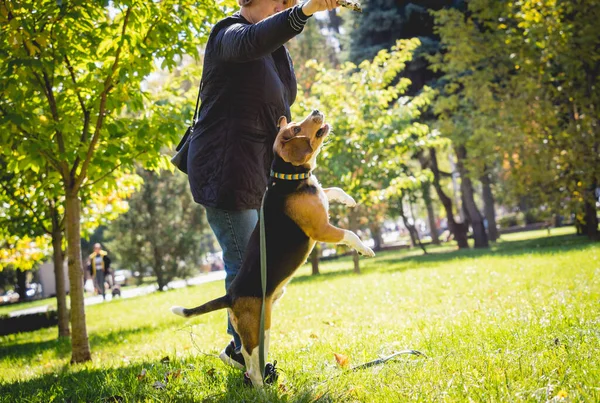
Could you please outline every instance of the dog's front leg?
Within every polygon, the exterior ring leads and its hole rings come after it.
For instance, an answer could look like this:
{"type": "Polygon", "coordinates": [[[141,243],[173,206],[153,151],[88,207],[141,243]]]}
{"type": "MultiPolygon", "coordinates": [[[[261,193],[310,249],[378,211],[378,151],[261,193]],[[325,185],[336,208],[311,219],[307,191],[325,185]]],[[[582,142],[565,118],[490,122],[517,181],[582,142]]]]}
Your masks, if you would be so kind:
{"type": "Polygon", "coordinates": [[[370,257],[376,256],[372,249],[365,245],[355,233],[351,231],[347,230],[343,230],[344,232],[344,236],[341,242],[337,242],[343,244],[344,244],[356,250],[360,254],[370,257]]]}
{"type": "Polygon", "coordinates": [[[358,236],[351,231],[342,229],[334,226],[329,223],[328,213],[325,207],[318,197],[311,195],[301,195],[288,198],[286,209],[288,216],[293,219],[309,238],[315,241],[329,243],[344,244],[354,249],[359,253],[366,256],[371,257],[375,256],[374,252],[360,240],[358,236]]]}
{"type": "Polygon", "coordinates": [[[355,207],[357,202],[342,189],[337,187],[333,187],[331,188],[324,188],[323,191],[327,197],[328,201],[336,201],[341,203],[349,207],[355,207]]]}

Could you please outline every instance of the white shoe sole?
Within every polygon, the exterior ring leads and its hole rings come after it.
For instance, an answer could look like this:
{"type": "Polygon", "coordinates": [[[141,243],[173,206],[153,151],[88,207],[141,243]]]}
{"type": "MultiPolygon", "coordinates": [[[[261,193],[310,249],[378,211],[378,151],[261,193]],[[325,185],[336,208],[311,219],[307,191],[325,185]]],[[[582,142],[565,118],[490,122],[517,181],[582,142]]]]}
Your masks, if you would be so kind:
{"type": "Polygon", "coordinates": [[[219,357],[225,364],[238,369],[243,370],[246,368],[245,367],[230,357],[224,351],[220,353],[219,357]]]}

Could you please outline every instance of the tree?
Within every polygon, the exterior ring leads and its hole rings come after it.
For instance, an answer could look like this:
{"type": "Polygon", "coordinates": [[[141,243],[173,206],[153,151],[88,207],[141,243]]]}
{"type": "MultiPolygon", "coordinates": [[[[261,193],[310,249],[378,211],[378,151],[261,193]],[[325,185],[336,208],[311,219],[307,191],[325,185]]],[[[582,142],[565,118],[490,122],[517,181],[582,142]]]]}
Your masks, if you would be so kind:
{"type": "Polygon", "coordinates": [[[108,230],[108,237],[113,239],[107,245],[123,265],[143,273],[149,266],[157,278],[158,288],[161,292],[174,277],[187,278],[194,268],[199,266],[204,254],[209,251],[203,248],[203,240],[209,230],[203,208],[194,202],[189,191],[189,186],[185,176],[166,171],[158,172],[140,170],[139,175],[145,180],[142,188],[129,199],[129,211],[112,222],[108,230]]]}
{"type": "Polygon", "coordinates": [[[488,225],[487,229],[489,240],[495,242],[499,237],[496,220],[496,216],[494,207],[495,203],[495,199],[492,190],[491,172],[486,167],[480,179],[482,186],[482,196],[484,204],[484,215],[488,225]]]}
{"type": "MultiPolygon", "coordinates": [[[[348,38],[348,60],[358,64],[364,60],[372,60],[381,49],[389,49],[394,46],[397,40],[401,39],[400,32],[403,27],[404,19],[402,13],[402,7],[398,5],[395,0],[370,0],[361,2],[364,9],[362,13],[347,13],[347,17],[345,27],[352,33],[348,38]]],[[[402,39],[407,39],[410,37],[405,37],[402,39]]]]}
{"type": "Polygon", "coordinates": [[[306,66],[307,62],[312,60],[319,61],[325,68],[333,68],[339,65],[338,55],[332,42],[332,37],[322,34],[325,27],[325,21],[315,18],[311,18],[306,25],[301,35],[296,36],[286,44],[294,63],[294,67],[299,87],[304,92],[308,91],[314,82],[316,73],[315,69],[306,66]]]}
{"type": "MultiPolygon", "coordinates": [[[[318,71],[317,78],[307,97],[299,100],[294,107],[294,114],[299,117],[316,108],[325,111],[327,120],[333,129],[319,158],[319,164],[316,173],[322,183],[340,186],[361,203],[367,206],[380,202],[381,193],[397,175],[402,175],[401,167],[410,157],[410,152],[417,143],[427,144],[431,135],[428,127],[414,121],[422,109],[428,104],[430,93],[426,90],[420,95],[409,100],[402,97],[411,82],[405,78],[392,82],[410,59],[411,53],[420,43],[416,40],[400,42],[389,51],[383,50],[371,61],[364,61],[358,66],[347,62],[338,69],[326,69],[316,63],[310,66],[318,71]]],[[[350,229],[356,231],[358,222],[355,211],[349,211],[348,216],[350,229]]]]}
{"type": "Polygon", "coordinates": [[[496,2],[485,0],[469,1],[467,16],[454,10],[439,11],[435,15],[444,50],[433,62],[444,75],[445,85],[443,95],[436,104],[438,112],[470,134],[463,144],[486,166],[501,166],[510,192],[534,202],[554,207],[560,204],[569,205],[568,210],[577,212],[590,225],[585,228],[590,238],[597,238],[596,191],[600,175],[598,115],[599,94],[594,89],[600,67],[600,40],[594,27],[600,12],[593,1],[561,2],[550,1],[496,2]],[[485,157],[490,155],[501,157],[495,161],[485,157]],[[467,131],[464,123],[467,118],[470,126],[467,131]]]}
{"type": "Polygon", "coordinates": [[[489,247],[487,235],[482,216],[475,202],[473,185],[470,177],[470,173],[466,166],[467,160],[467,151],[465,146],[463,144],[455,146],[455,151],[457,158],[457,167],[460,174],[461,180],[460,184],[462,204],[469,222],[473,230],[473,235],[475,247],[478,248],[489,247]]]}
{"type": "Polygon", "coordinates": [[[435,147],[428,147],[429,154],[422,150],[419,150],[418,157],[422,169],[429,169],[432,173],[433,178],[431,182],[433,185],[436,192],[445,211],[449,230],[452,234],[458,245],[459,249],[468,249],[469,247],[467,236],[467,231],[468,229],[466,224],[455,219],[452,200],[444,191],[441,180],[444,173],[440,170],[437,155],[437,151],[435,147]]]}
{"type": "Polygon", "coordinates": [[[116,179],[122,173],[131,172],[136,160],[151,169],[167,165],[167,159],[160,156],[161,146],[174,143],[185,122],[162,117],[161,112],[169,109],[170,105],[156,105],[146,99],[141,82],[153,71],[156,59],[162,61],[163,67],[172,69],[183,54],[198,55],[198,48],[206,39],[211,23],[223,13],[212,1],[114,1],[105,7],[104,2],[75,1],[71,2],[51,1],[43,2],[29,1],[7,1],[0,5],[0,24],[2,28],[0,47],[3,57],[0,61],[0,139],[10,153],[9,169],[38,169],[46,164],[52,169],[48,179],[59,183],[64,202],[71,300],[72,362],[81,362],[91,359],[85,320],[80,243],[81,202],[93,193],[117,187],[116,179]]]}
{"type": "MultiPolygon", "coordinates": [[[[68,312],[66,302],[66,294],[64,274],[64,251],[63,247],[64,229],[64,216],[56,187],[49,181],[44,181],[44,173],[27,170],[18,174],[8,171],[8,165],[4,159],[0,157],[0,164],[2,168],[0,180],[0,200],[4,201],[1,208],[2,214],[0,222],[5,231],[2,237],[38,237],[38,244],[47,242],[47,238],[50,237],[52,246],[56,291],[58,322],[58,337],[66,337],[70,335],[68,312]]],[[[28,257],[28,262],[32,264],[46,257],[46,253],[28,257]]],[[[43,172],[48,173],[50,169],[46,166],[43,172]]],[[[19,253],[14,248],[12,253],[19,253]]],[[[11,247],[16,248],[17,244],[11,247]]]]}
{"type": "Polygon", "coordinates": [[[388,199],[395,208],[395,212],[400,216],[405,227],[408,230],[411,241],[411,247],[419,246],[426,255],[427,251],[422,243],[417,229],[415,225],[415,216],[413,207],[416,202],[418,190],[422,190],[424,184],[428,182],[428,173],[422,172],[422,177],[418,178],[407,171],[404,176],[394,179],[385,192],[388,199]],[[409,215],[405,209],[408,204],[409,215]]]}
{"type": "MultiPolygon", "coordinates": [[[[398,39],[418,38],[421,45],[413,50],[413,56],[399,76],[410,79],[411,84],[407,91],[408,95],[417,95],[425,88],[437,88],[440,84],[439,79],[443,74],[432,69],[429,57],[440,50],[440,38],[434,30],[433,11],[450,8],[462,9],[465,3],[461,0],[422,0],[407,2],[402,2],[387,0],[369,0],[364,5],[364,12],[351,14],[348,21],[347,26],[351,27],[352,33],[349,37],[349,59],[358,62],[375,54],[378,50],[388,48],[398,39]]],[[[445,195],[439,181],[442,177],[436,174],[432,180],[437,182],[434,187],[449,219],[449,228],[457,241],[460,248],[468,248],[468,243],[466,239],[465,226],[461,223],[456,221],[452,213],[452,200],[445,195]]],[[[431,158],[427,157],[423,160],[427,150],[419,150],[414,155],[419,158],[423,169],[430,167],[437,167],[437,159],[433,165],[428,162],[431,158]]],[[[431,126],[435,121],[435,116],[429,111],[420,116],[421,122],[431,126]]],[[[428,192],[423,193],[431,222],[433,219],[433,207],[428,192]]]]}
{"type": "Polygon", "coordinates": [[[421,184],[421,191],[426,207],[428,222],[430,230],[430,234],[432,242],[435,246],[440,244],[437,225],[436,218],[433,207],[433,202],[431,196],[431,184],[429,180],[425,181],[421,184]]]}

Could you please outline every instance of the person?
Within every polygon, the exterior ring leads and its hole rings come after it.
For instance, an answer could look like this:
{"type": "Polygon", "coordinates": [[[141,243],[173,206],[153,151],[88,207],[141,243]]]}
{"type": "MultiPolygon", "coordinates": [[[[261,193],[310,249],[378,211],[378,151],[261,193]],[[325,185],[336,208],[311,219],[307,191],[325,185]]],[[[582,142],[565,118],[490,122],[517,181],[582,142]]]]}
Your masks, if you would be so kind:
{"type": "Polygon", "coordinates": [[[110,285],[110,264],[111,262],[106,251],[102,250],[100,242],[99,243],[94,244],[94,252],[89,257],[89,268],[92,279],[94,282],[94,286],[102,296],[104,301],[106,299],[105,292],[105,282],[108,281],[110,285]]]}
{"type": "MultiPolygon", "coordinates": [[[[237,0],[241,10],[220,21],[213,27],[206,45],[200,93],[201,103],[197,121],[193,129],[188,154],[188,178],[194,200],[205,207],[208,222],[222,249],[226,274],[225,285],[227,290],[240,268],[247,243],[258,220],[258,211],[266,187],[273,156],[273,144],[278,131],[277,120],[283,115],[291,122],[290,107],[296,99],[297,83],[290,55],[283,45],[302,31],[310,16],[319,11],[331,10],[337,7],[335,0],[309,0],[303,4],[296,4],[296,0],[237,0]]],[[[234,337],[219,356],[225,363],[240,369],[244,368],[240,339],[228,318],[227,332],[234,337]]]]}

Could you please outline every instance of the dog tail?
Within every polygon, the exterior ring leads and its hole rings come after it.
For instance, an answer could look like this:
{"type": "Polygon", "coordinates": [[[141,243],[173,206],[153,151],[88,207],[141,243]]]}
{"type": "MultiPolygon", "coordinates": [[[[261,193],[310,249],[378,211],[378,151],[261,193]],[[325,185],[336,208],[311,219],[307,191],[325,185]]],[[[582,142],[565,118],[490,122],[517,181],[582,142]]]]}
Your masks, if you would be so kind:
{"type": "Polygon", "coordinates": [[[231,305],[230,297],[226,295],[219,298],[215,299],[197,307],[189,309],[184,308],[179,306],[175,306],[170,309],[175,314],[184,317],[189,317],[196,316],[211,312],[217,310],[225,308],[229,308],[231,305]]]}

